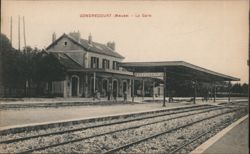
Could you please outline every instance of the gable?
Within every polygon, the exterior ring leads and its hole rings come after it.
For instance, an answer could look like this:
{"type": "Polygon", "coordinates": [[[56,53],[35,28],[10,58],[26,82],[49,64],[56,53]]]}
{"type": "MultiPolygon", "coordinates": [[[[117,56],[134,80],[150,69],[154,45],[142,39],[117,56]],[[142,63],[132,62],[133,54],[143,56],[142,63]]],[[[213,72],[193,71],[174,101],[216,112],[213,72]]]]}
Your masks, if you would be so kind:
{"type": "Polygon", "coordinates": [[[84,49],[72,40],[70,38],[66,37],[63,34],[63,37],[61,37],[50,45],[47,49],[49,51],[64,51],[77,50],[81,50],[84,49]]]}

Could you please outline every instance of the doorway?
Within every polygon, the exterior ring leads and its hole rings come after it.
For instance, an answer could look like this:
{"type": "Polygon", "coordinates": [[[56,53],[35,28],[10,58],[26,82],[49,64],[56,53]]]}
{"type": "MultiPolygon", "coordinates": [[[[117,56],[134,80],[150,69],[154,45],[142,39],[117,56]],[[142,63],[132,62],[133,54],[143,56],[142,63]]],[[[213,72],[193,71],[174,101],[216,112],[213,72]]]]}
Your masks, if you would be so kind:
{"type": "Polygon", "coordinates": [[[72,89],[71,93],[72,91],[72,96],[78,96],[78,90],[79,86],[78,88],[79,84],[79,77],[75,76],[72,76],[71,83],[72,81],[72,89]]]}
{"type": "Polygon", "coordinates": [[[125,81],[123,81],[123,92],[122,90],[123,94],[126,90],[127,92],[127,82],[125,81]]]}
{"type": "Polygon", "coordinates": [[[118,81],[117,80],[113,80],[113,88],[112,86],[113,92],[113,96],[115,94],[117,98],[118,90],[118,81]]]}

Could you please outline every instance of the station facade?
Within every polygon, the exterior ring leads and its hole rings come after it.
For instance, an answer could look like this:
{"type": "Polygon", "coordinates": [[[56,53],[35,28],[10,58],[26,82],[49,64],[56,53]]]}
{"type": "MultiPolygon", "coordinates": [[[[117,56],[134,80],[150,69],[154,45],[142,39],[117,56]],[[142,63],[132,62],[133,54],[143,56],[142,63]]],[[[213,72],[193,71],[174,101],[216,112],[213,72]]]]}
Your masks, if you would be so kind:
{"type": "Polygon", "coordinates": [[[55,33],[52,36],[52,42],[47,48],[47,52],[54,54],[58,59],[67,69],[67,74],[64,81],[54,81],[52,84],[52,93],[57,94],[64,97],[92,97],[97,91],[101,97],[106,97],[109,95],[118,97],[122,97],[125,93],[129,97],[134,94],[145,95],[144,90],[151,95],[161,95],[163,90],[162,86],[152,87],[155,82],[154,78],[137,78],[134,74],[119,66],[119,65],[125,58],[115,50],[115,42],[109,42],[105,44],[98,43],[93,41],[91,34],[88,37],[88,39],[82,39],[79,32],[72,32],[68,34],[64,34],[57,39],[55,33]],[[132,93],[132,82],[135,82],[135,80],[140,83],[141,82],[143,83],[138,86],[136,91],[132,93]]]}

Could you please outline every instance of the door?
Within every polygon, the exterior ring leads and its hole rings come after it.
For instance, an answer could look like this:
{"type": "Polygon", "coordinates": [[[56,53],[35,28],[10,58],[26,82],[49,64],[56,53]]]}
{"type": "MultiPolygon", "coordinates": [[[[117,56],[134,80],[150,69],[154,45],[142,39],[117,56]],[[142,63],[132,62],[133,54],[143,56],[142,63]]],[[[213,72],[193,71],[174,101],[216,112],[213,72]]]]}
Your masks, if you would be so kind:
{"type": "Polygon", "coordinates": [[[78,82],[79,82],[77,77],[72,77],[72,96],[77,96],[78,92],[78,82]]]}
{"type": "Polygon", "coordinates": [[[123,84],[123,94],[126,90],[127,92],[127,82],[124,81],[123,84]]]}

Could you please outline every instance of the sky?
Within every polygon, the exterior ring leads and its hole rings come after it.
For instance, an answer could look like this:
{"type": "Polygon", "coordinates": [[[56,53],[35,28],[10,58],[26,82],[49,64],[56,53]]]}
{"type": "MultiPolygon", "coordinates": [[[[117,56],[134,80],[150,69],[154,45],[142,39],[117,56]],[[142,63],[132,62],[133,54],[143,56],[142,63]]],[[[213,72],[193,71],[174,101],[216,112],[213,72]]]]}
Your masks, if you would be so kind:
{"type": "MultiPolygon", "coordinates": [[[[45,48],[51,43],[53,31],[59,38],[63,33],[67,33],[80,30],[81,37],[87,39],[91,32],[93,41],[106,44],[109,40],[116,42],[116,51],[125,57],[125,62],[140,61],[185,61],[217,72],[236,77],[241,79],[240,83],[248,82],[248,67],[247,63],[248,55],[248,18],[249,0],[215,1],[204,0],[202,1],[132,1],[49,1],[27,1],[1,0],[1,31],[10,39],[10,18],[12,15],[13,21],[13,34],[12,38],[13,46],[17,49],[18,39],[18,16],[25,18],[26,43],[32,47],[45,48]],[[97,16],[87,17],[90,14],[97,14],[97,16]],[[114,16],[119,14],[119,17],[114,16]]],[[[21,21],[21,47],[24,47],[23,34],[23,24],[21,21]]]]}

